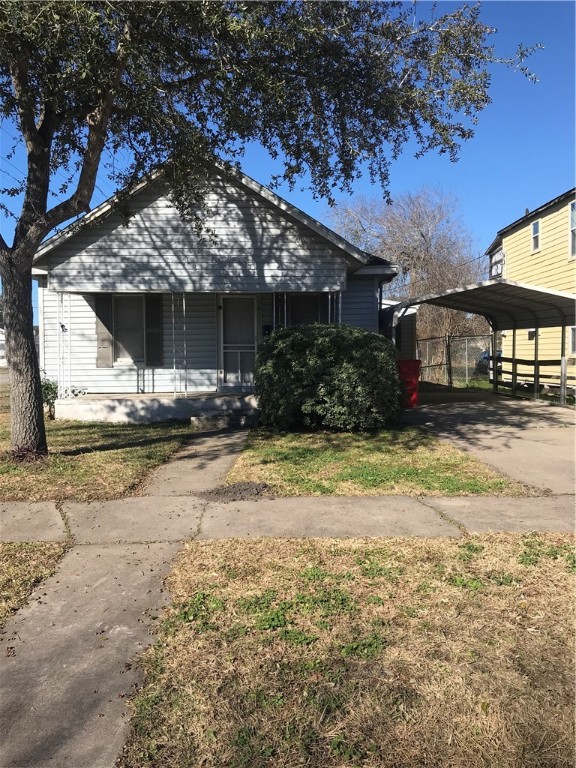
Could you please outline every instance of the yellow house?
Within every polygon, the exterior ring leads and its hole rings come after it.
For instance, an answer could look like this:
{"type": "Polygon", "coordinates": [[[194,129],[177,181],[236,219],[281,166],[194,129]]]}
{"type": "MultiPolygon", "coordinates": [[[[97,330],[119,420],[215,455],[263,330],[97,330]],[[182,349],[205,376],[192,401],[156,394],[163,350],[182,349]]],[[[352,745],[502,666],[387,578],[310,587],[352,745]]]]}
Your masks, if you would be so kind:
{"type": "MultiPolygon", "coordinates": [[[[522,217],[500,230],[487,252],[489,259],[490,278],[502,278],[524,284],[573,293],[576,291],[576,190],[572,188],[522,217]]],[[[544,328],[539,330],[536,339],[536,330],[517,331],[515,358],[526,360],[559,361],[563,350],[567,360],[568,387],[574,387],[576,347],[576,328],[569,327],[562,345],[562,328],[544,328]]],[[[558,386],[560,379],[560,365],[541,365],[539,378],[541,385],[558,386]]],[[[504,358],[512,357],[512,333],[502,334],[502,354],[504,358]]],[[[534,367],[518,365],[518,382],[532,380],[534,376],[534,367]]],[[[503,379],[511,379],[505,372],[509,366],[503,364],[503,379]]]]}

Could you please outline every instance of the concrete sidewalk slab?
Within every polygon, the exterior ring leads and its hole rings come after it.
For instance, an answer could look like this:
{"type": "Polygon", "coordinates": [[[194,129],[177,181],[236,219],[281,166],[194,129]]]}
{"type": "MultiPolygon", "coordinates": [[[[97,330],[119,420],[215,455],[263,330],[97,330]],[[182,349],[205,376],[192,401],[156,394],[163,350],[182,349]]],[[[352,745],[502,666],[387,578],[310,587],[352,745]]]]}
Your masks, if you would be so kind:
{"type": "Polygon", "coordinates": [[[527,532],[532,531],[573,533],[575,529],[575,496],[552,496],[534,498],[484,497],[426,498],[426,504],[457,521],[470,533],[479,533],[491,531],[527,532]]]}
{"type": "Polygon", "coordinates": [[[141,542],[180,541],[195,536],[206,503],[191,497],[178,498],[172,497],[149,497],[134,497],[104,502],[76,503],[64,503],[62,512],[67,516],[72,534],[76,544],[98,544],[128,542],[141,542]]]}
{"type": "Polygon", "coordinates": [[[178,548],[177,544],[152,544],[148,545],[115,545],[78,547],[66,555],[57,572],[34,595],[30,603],[9,624],[9,632],[0,636],[0,767],[5,768],[112,768],[125,742],[129,712],[125,700],[139,679],[138,671],[130,663],[152,639],[150,634],[151,616],[160,610],[166,600],[161,583],[178,548]]]}
{"type": "Polygon", "coordinates": [[[341,497],[315,497],[283,498],[253,502],[212,503],[208,504],[197,539],[213,539],[241,537],[342,537],[377,536],[461,536],[461,530],[440,517],[437,513],[414,498],[400,496],[355,498],[341,497]]]}
{"type": "Polygon", "coordinates": [[[63,519],[58,510],[55,502],[5,502],[0,504],[0,541],[7,542],[63,541],[66,539],[66,531],[63,519]]]}
{"type": "Polygon", "coordinates": [[[198,433],[187,446],[173,456],[170,461],[152,472],[144,488],[144,494],[151,496],[186,496],[209,490],[223,482],[235,459],[242,449],[248,434],[247,430],[225,430],[219,431],[198,433]]]}

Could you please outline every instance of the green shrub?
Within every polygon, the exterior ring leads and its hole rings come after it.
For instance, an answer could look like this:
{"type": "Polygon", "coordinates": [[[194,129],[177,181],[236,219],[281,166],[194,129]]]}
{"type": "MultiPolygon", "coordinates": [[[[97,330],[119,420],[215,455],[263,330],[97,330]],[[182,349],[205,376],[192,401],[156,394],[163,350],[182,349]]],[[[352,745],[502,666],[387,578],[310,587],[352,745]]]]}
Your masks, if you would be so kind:
{"type": "Polygon", "coordinates": [[[58,396],[58,384],[56,380],[49,379],[44,374],[41,380],[41,387],[43,403],[48,409],[48,414],[50,419],[54,419],[54,406],[58,396]]]}
{"type": "Polygon", "coordinates": [[[400,387],[396,366],[396,352],[392,344],[380,335],[349,326],[315,324],[311,325],[278,329],[260,342],[256,364],[255,387],[259,402],[261,425],[283,431],[288,430],[329,428],[341,431],[369,431],[379,429],[398,418],[401,411],[400,387]]]}

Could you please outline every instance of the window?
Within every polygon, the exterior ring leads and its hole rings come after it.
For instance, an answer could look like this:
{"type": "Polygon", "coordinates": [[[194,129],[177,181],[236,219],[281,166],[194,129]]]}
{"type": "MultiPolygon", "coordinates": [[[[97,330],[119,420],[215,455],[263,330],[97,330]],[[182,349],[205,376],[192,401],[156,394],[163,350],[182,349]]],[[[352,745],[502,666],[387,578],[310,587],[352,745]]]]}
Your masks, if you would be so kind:
{"type": "MultiPolygon", "coordinates": [[[[331,312],[330,298],[327,293],[290,293],[280,297],[276,304],[276,325],[282,325],[295,326],[316,323],[328,323],[331,312]]],[[[335,310],[332,306],[332,314],[335,310]]]]}
{"type": "Polygon", "coordinates": [[[569,329],[570,333],[570,354],[572,355],[576,355],[576,327],[572,327],[569,329]]]}
{"type": "Polygon", "coordinates": [[[500,249],[490,256],[490,278],[497,278],[503,276],[504,268],[504,253],[502,247],[500,249]]]}
{"type": "Polygon", "coordinates": [[[572,258],[576,257],[576,202],[571,202],[570,207],[570,257],[572,258]]]}
{"type": "Polygon", "coordinates": [[[305,325],[320,322],[327,322],[327,297],[317,294],[291,294],[289,297],[288,314],[288,318],[290,326],[305,325]]]}
{"type": "Polygon", "coordinates": [[[539,250],[540,246],[540,222],[539,220],[532,223],[532,250],[535,251],[539,250]]]}
{"type": "Polygon", "coordinates": [[[132,363],[153,367],[163,366],[162,335],[162,296],[158,294],[149,294],[145,295],[129,294],[122,295],[98,294],[95,298],[97,349],[96,367],[113,367],[115,363],[132,363]]]}
{"type": "Polygon", "coordinates": [[[114,334],[114,362],[130,361],[143,363],[145,358],[145,304],[143,296],[128,296],[114,297],[113,302],[114,334]]]}

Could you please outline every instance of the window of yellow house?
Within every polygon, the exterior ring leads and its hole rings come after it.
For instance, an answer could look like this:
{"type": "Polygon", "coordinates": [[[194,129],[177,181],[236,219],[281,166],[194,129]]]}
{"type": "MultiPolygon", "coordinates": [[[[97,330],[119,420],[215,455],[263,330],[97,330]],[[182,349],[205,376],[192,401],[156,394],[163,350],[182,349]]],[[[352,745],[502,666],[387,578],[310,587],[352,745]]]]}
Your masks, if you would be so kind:
{"type": "Polygon", "coordinates": [[[503,277],[504,269],[504,253],[501,247],[500,249],[491,255],[490,260],[490,277],[493,278],[503,277]]]}
{"type": "Polygon", "coordinates": [[[570,333],[570,354],[572,355],[576,355],[576,327],[572,327],[569,329],[570,333]]]}
{"type": "Polygon", "coordinates": [[[532,223],[532,250],[535,251],[539,250],[540,246],[540,221],[538,220],[532,223]]]}
{"type": "Polygon", "coordinates": [[[576,257],[576,202],[571,202],[570,207],[570,257],[572,258],[576,257]]]}

